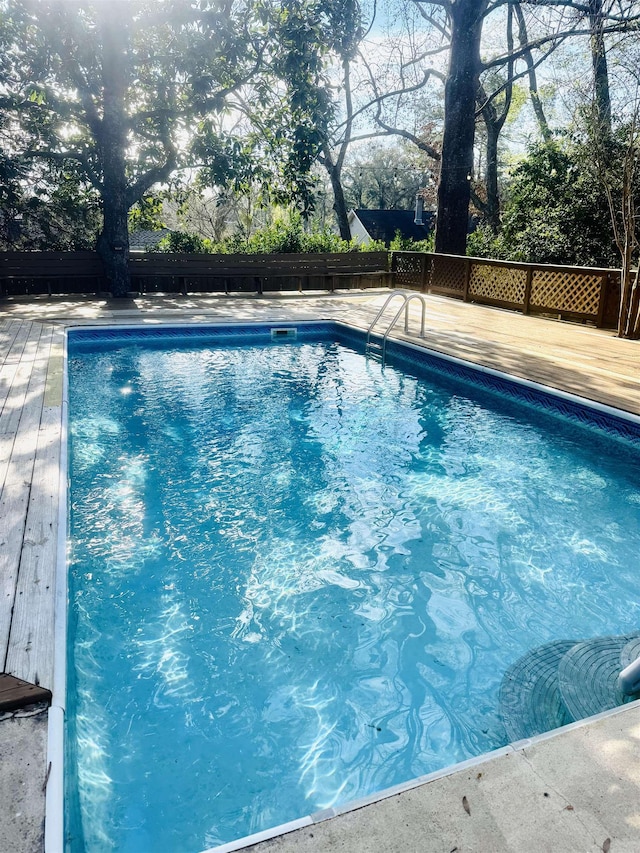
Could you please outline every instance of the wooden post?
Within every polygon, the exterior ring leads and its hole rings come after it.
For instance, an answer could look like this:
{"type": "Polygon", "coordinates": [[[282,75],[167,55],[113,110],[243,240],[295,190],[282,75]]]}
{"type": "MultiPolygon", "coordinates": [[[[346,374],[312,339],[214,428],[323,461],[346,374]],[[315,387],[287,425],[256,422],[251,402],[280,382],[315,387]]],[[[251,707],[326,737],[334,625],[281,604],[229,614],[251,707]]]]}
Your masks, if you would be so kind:
{"type": "Polygon", "coordinates": [[[601,277],[599,301],[596,322],[596,328],[602,328],[604,323],[604,317],[606,304],[608,285],[609,275],[606,271],[601,277]]]}
{"type": "Polygon", "coordinates": [[[471,260],[467,258],[465,261],[464,277],[463,298],[464,303],[469,301],[469,288],[471,272],[471,268],[472,264],[471,260]]]}
{"type": "Polygon", "coordinates": [[[523,304],[523,314],[528,314],[529,310],[532,286],[533,272],[533,267],[529,266],[527,270],[524,299],[523,304]]]}
{"type": "Polygon", "coordinates": [[[421,257],[421,292],[427,292],[427,276],[426,272],[427,268],[427,255],[423,254],[421,257]]]}

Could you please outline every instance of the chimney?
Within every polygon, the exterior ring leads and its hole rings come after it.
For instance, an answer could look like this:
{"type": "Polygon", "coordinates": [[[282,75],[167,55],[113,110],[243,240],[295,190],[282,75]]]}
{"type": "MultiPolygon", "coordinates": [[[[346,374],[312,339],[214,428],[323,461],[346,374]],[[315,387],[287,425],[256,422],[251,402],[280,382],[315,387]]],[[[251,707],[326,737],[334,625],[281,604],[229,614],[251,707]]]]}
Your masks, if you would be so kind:
{"type": "Polygon", "coordinates": [[[417,193],[416,198],[414,224],[419,225],[424,225],[423,221],[424,201],[421,193],[417,193]]]}

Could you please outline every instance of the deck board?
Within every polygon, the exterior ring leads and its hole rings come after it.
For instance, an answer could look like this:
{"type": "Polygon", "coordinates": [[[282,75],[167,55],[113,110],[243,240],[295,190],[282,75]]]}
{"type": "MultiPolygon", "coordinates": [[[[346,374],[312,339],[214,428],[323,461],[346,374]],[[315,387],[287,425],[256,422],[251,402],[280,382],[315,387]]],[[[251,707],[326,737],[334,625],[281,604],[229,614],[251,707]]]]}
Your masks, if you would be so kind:
{"type": "Polygon", "coordinates": [[[8,356],[14,342],[21,330],[26,324],[15,321],[4,321],[0,329],[0,364],[4,364],[8,356]]]}
{"type": "MultiPolygon", "coordinates": [[[[33,471],[37,434],[40,418],[37,402],[36,383],[32,384],[32,401],[27,397],[35,362],[35,349],[29,348],[15,370],[8,388],[0,419],[0,650],[0,669],[4,670],[17,580],[27,504],[33,471]]],[[[34,325],[33,338],[39,340],[41,329],[34,325]]]]}
{"type": "Polygon", "coordinates": [[[0,713],[19,709],[29,705],[51,702],[51,691],[10,675],[2,673],[0,677],[0,713]]]}
{"type": "Polygon", "coordinates": [[[14,321],[11,325],[5,329],[2,339],[2,345],[3,361],[5,364],[12,363],[20,363],[24,352],[28,345],[29,341],[37,340],[41,332],[42,324],[22,321],[23,322],[14,321]]]}
{"type": "Polygon", "coordinates": [[[35,360],[36,351],[33,347],[34,342],[38,346],[41,333],[41,328],[34,324],[31,331],[31,340],[22,342],[21,359],[17,361],[11,360],[0,369],[0,491],[4,486],[5,480],[8,472],[19,425],[24,416],[24,412],[29,384],[35,360]],[[24,345],[29,343],[28,348],[24,345]]]}

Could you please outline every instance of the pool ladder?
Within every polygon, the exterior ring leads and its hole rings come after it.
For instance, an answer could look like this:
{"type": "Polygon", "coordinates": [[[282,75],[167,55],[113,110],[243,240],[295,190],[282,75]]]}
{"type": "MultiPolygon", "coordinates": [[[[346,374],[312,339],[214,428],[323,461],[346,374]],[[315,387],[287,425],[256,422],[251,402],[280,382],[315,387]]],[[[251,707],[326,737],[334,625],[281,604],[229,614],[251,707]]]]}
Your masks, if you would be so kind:
{"type": "Polygon", "coordinates": [[[387,340],[392,330],[395,326],[403,311],[405,312],[404,327],[405,334],[409,334],[409,304],[414,298],[421,302],[421,319],[420,338],[425,339],[425,325],[426,305],[423,295],[414,291],[397,290],[390,294],[385,302],[368,328],[365,351],[365,355],[379,354],[383,366],[385,365],[387,340]],[[399,296],[403,301],[384,333],[381,342],[372,341],[371,336],[374,328],[393,299],[399,296]]]}

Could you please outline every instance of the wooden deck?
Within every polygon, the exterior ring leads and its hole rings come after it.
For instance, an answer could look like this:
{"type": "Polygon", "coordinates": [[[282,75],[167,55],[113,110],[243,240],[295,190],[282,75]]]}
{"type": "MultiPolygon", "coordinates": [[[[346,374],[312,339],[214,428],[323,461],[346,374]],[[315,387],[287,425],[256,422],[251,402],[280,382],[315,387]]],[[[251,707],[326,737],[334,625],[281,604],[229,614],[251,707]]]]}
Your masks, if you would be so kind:
{"type": "Polygon", "coordinates": [[[62,330],[50,324],[9,318],[0,324],[0,653],[2,664],[0,670],[35,684],[51,688],[53,680],[53,628],[62,406],[62,330]]]}
{"type": "Polygon", "coordinates": [[[11,711],[34,705],[50,704],[52,695],[50,690],[19,679],[14,676],[6,674],[0,674],[0,714],[7,711],[11,711]]]}
{"type": "MultiPolygon", "coordinates": [[[[215,297],[175,298],[150,297],[116,305],[92,300],[18,299],[3,301],[0,311],[0,613],[0,671],[50,689],[53,681],[54,586],[57,545],[59,466],[61,456],[63,337],[65,326],[82,324],[208,322],[227,320],[281,320],[335,317],[366,327],[387,294],[365,293],[322,298],[250,299],[215,297]]],[[[640,343],[619,340],[611,333],[584,326],[553,322],[429,295],[426,345],[437,350],[543,383],[640,415],[640,343]]],[[[412,308],[412,330],[418,331],[418,306],[412,308]]]]}

